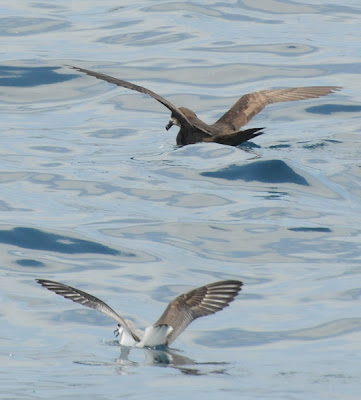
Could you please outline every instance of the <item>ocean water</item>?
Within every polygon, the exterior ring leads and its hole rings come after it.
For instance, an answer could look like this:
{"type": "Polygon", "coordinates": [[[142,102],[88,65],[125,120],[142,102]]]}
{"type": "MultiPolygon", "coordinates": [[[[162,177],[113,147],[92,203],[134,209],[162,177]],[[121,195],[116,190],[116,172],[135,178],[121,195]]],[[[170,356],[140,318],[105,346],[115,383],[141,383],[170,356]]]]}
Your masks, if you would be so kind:
{"type": "Polygon", "coordinates": [[[0,391],[2,399],[223,399],[357,400],[360,395],[361,307],[361,161],[360,42],[361,6],[358,0],[293,2],[286,0],[212,2],[143,1],[31,2],[17,0],[1,6],[0,35],[3,44],[0,56],[0,255],[0,324],[0,391]],[[67,64],[84,67],[144,85],[180,106],[188,105],[206,122],[216,121],[243,93],[278,87],[325,85],[343,86],[343,90],[324,98],[267,106],[247,127],[266,127],[265,134],[238,148],[206,143],[180,147],[175,146],[177,127],[164,131],[170,112],[159,103],[141,94],[107,84],[68,68],[67,64]],[[121,349],[112,333],[116,325],[105,316],[46,291],[35,282],[36,277],[70,284],[97,296],[142,328],[154,323],[172,298],[197,286],[223,279],[241,279],[245,286],[234,302],[223,312],[195,321],[172,345],[170,351],[157,353],[141,349],[121,349]]]}

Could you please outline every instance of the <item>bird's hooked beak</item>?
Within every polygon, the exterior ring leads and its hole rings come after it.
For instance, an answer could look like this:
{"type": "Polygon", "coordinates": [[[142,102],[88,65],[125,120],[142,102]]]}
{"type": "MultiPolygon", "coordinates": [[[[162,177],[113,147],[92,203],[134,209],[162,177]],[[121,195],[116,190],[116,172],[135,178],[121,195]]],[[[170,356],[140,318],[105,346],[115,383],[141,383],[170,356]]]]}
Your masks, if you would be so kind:
{"type": "Polygon", "coordinates": [[[166,130],[168,131],[174,124],[174,123],[171,118],[168,123],[165,127],[166,130]]]}
{"type": "Polygon", "coordinates": [[[181,125],[178,120],[177,118],[172,115],[171,115],[170,119],[168,123],[165,128],[167,129],[165,130],[169,130],[173,125],[177,125],[177,126],[181,127],[181,125]]]}

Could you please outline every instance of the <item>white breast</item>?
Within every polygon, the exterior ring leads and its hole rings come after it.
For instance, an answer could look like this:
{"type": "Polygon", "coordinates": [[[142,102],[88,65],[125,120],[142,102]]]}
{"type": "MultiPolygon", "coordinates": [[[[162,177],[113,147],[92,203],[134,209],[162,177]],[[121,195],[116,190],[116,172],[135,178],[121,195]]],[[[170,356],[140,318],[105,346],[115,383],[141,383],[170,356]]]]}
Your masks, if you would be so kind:
{"type": "Polygon", "coordinates": [[[118,329],[119,335],[118,340],[120,345],[132,347],[135,347],[137,343],[134,339],[128,332],[124,330],[124,328],[120,326],[118,329]]]}
{"type": "Polygon", "coordinates": [[[151,326],[146,328],[144,335],[142,339],[139,343],[136,344],[136,347],[143,347],[145,346],[152,347],[165,344],[168,334],[174,329],[170,326],[166,325],[162,325],[157,327],[151,326]]]}

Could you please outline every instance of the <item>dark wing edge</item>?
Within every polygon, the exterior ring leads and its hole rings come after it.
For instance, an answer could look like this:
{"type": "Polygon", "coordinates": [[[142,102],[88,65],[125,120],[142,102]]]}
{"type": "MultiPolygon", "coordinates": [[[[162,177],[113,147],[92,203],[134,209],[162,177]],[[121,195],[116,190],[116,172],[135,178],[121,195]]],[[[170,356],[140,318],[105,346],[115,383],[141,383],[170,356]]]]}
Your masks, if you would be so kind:
{"type": "Polygon", "coordinates": [[[170,110],[179,121],[182,124],[191,128],[193,127],[189,120],[185,116],[179,109],[170,102],[161,96],[154,92],[146,88],[132,83],[127,81],[118,79],[111,76],[93,71],[79,67],[68,65],[66,66],[70,68],[86,74],[95,78],[101,80],[105,81],[109,83],[145,94],[153,98],[162,104],[170,110]]]}
{"type": "Polygon", "coordinates": [[[50,291],[52,291],[61,296],[72,301],[101,312],[114,320],[120,324],[136,341],[140,340],[137,335],[133,332],[123,318],[104,302],[96,297],[88,293],[81,290],[64,284],[49,280],[39,279],[35,281],[50,291]]]}
{"type": "Polygon", "coordinates": [[[266,128],[262,128],[252,128],[232,133],[222,134],[216,135],[211,138],[204,138],[203,141],[206,142],[214,142],[226,145],[237,146],[249,140],[266,133],[262,130],[266,128]]]}
{"type": "Polygon", "coordinates": [[[166,344],[168,345],[176,339],[191,322],[197,318],[213,314],[226,308],[231,303],[241,290],[243,283],[237,280],[227,280],[213,283],[200,287],[178,297],[171,302],[154,326],[165,325],[171,326],[173,329],[168,335],[166,344]]]}
{"type": "Polygon", "coordinates": [[[342,89],[342,87],[334,86],[312,86],[310,87],[300,87],[259,91],[247,94],[243,96],[217,121],[212,125],[216,127],[221,127],[223,126],[229,129],[237,130],[248,122],[265,107],[269,104],[280,102],[303,100],[322,97],[342,89]]]}

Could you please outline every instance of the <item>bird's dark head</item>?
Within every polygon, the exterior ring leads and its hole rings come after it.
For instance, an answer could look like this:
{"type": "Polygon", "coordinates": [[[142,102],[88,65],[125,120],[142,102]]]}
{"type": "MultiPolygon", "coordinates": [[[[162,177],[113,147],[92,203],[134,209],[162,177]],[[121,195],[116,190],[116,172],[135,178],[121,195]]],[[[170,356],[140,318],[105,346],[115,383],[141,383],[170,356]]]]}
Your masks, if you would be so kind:
{"type": "Polygon", "coordinates": [[[168,122],[168,123],[165,127],[166,130],[168,130],[174,125],[176,125],[180,127],[180,124],[176,117],[171,116],[171,117],[168,122]]]}
{"type": "MultiPolygon", "coordinates": [[[[191,120],[193,118],[197,118],[196,114],[191,110],[187,108],[184,107],[180,107],[179,110],[188,120],[191,120]]],[[[181,128],[181,124],[178,119],[174,112],[172,113],[169,121],[165,128],[168,130],[174,125],[176,125],[181,128]]]]}
{"type": "Polygon", "coordinates": [[[176,116],[172,113],[168,123],[165,128],[167,129],[165,130],[169,130],[173,125],[178,125],[176,126],[181,127],[181,125],[179,121],[176,116]]]}

